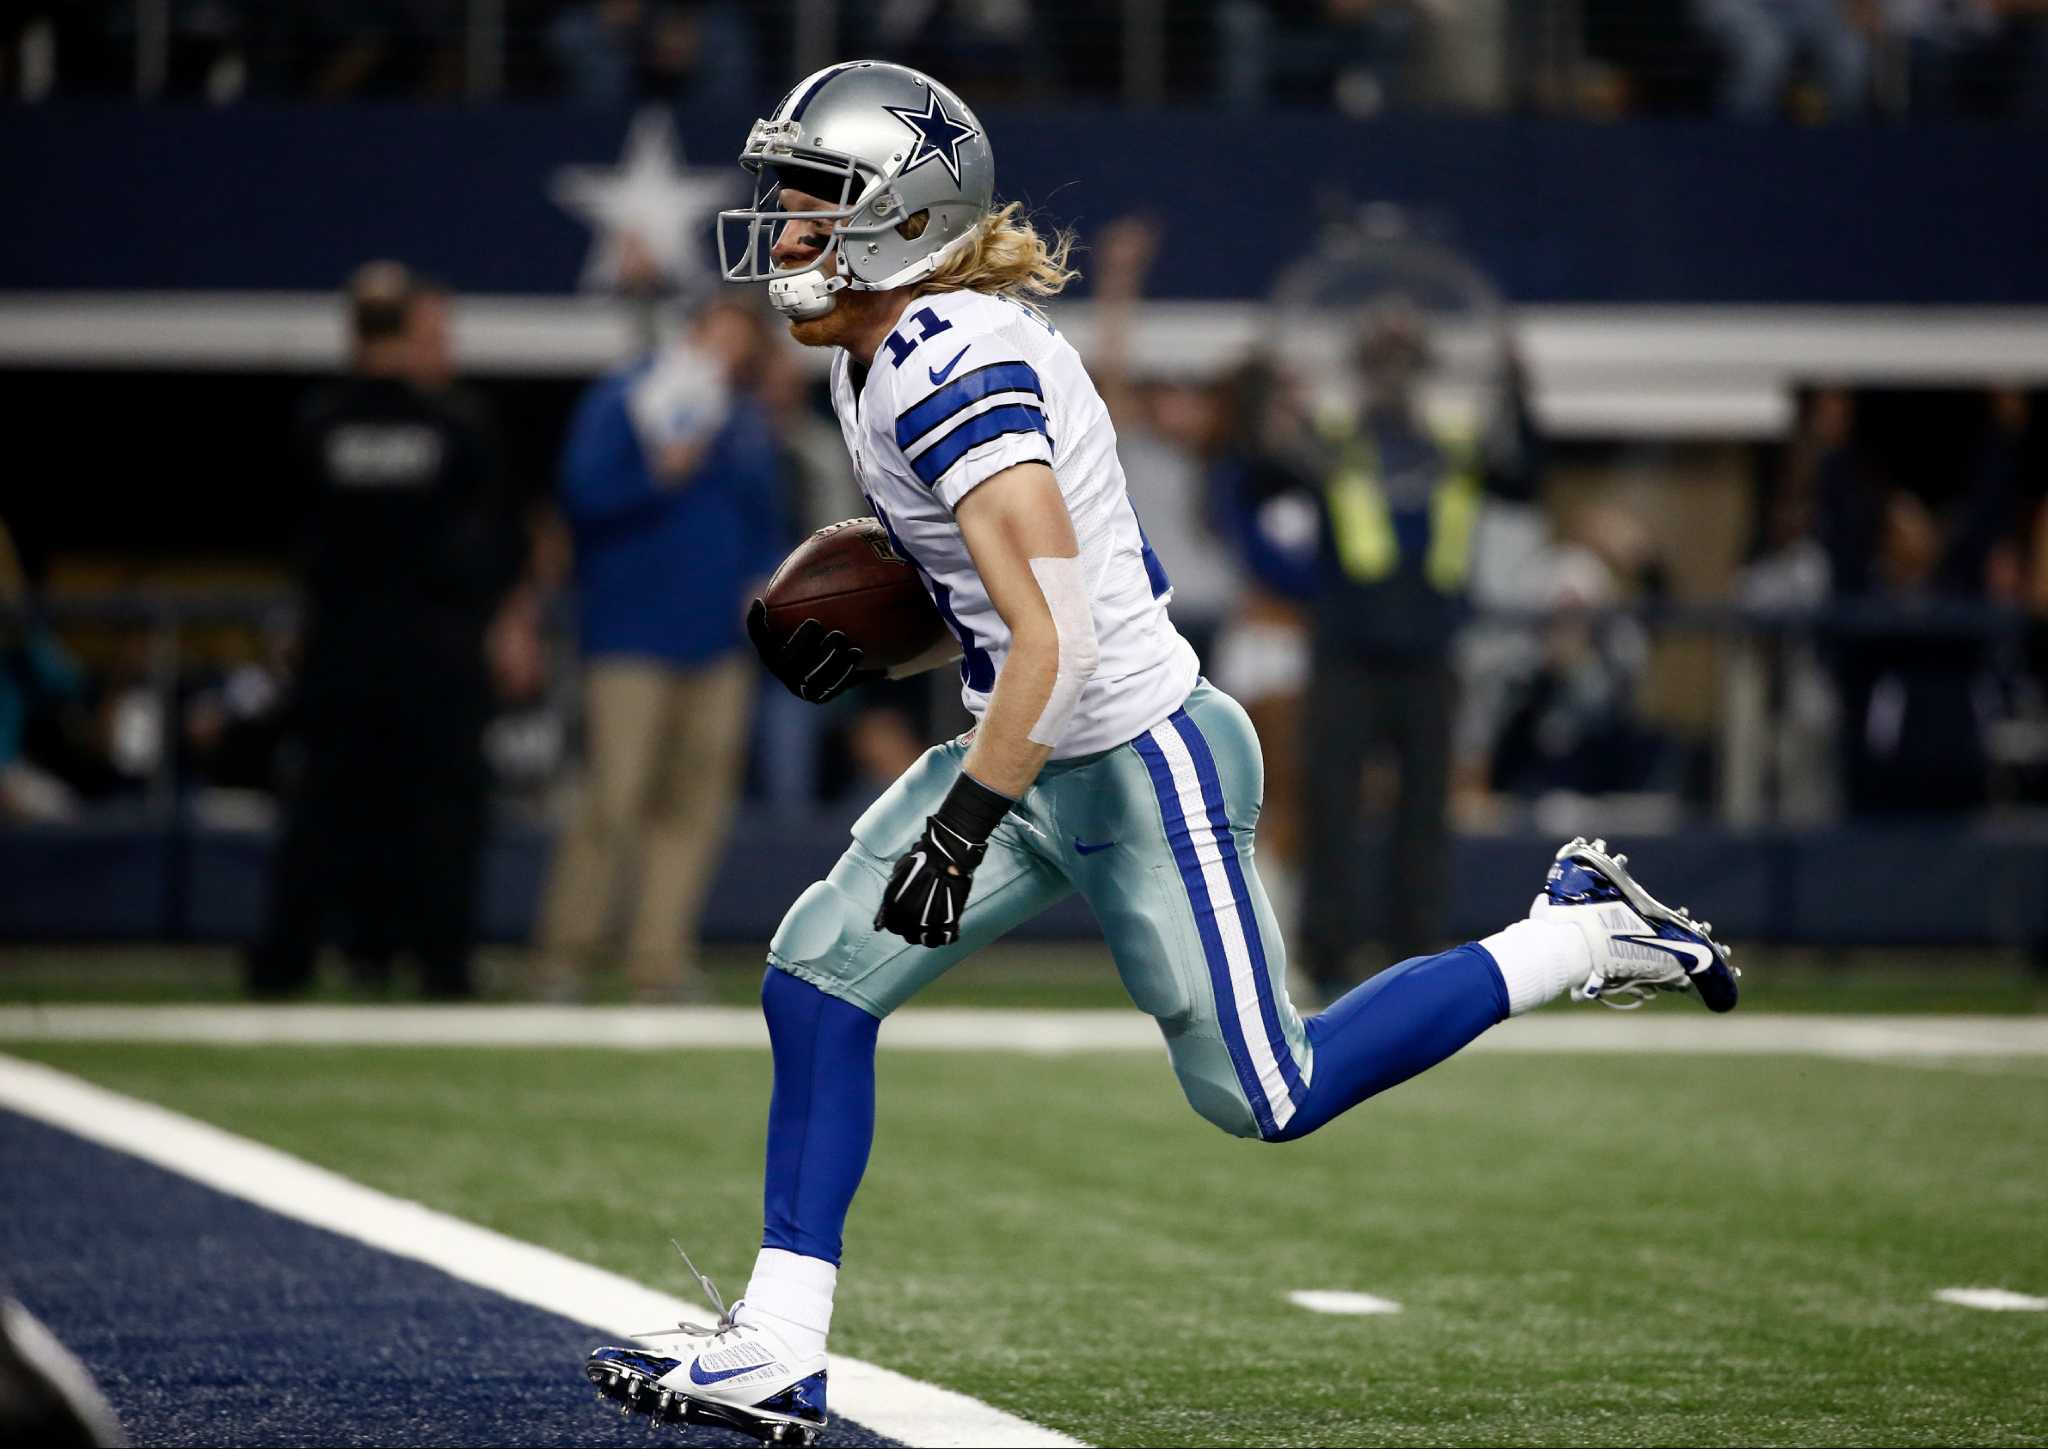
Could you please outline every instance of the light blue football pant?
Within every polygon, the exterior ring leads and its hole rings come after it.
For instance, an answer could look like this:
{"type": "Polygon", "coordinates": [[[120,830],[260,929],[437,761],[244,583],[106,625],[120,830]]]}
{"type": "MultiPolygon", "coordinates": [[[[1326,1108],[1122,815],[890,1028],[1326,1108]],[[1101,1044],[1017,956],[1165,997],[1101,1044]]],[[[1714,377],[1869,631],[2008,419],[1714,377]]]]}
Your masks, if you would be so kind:
{"type": "Polygon", "coordinates": [[[1237,703],[1203,683],[1174,716],[1118,749],[1051,765],[995,834],[974,880],[957,944],[940,950],[912,946],[870,925],[894,861],[912,845],[956,778],[966,747],[957,741],[932,749],[857,822],[852,844],[829,875],[799,898],[774,938],[762,999],[775,1053],[764,1190],[764,1246],[840,1263],[845,1222],[869,1158],[875,1119],[875,1052],[880,1019],[981,945],[1076,890],[1093,906],[1130,997],[1158,1021],[1184,1093],[1201,1115],[1232,1134],[1279,1143],[1309,1135],[1368,1098],[1442,1061],[1508,1014],[1508,991],[1494,958],[1478,943],[1400,962],[1305,1022],[1286,999],[1282,947],[1251,860],[1263,773],[1255,732],[1237,703]]]}
{"type": "Polygon", "coordinates": [[[1122,982],[1134,1003],[1158,1021],[1180,1083],[1195,1110],[1232,1134],[1271,1139],[1287,1135],[1313,1075],[1313,1045],[1286,993],[1284,952],[1271,907],[1253,867],[1253,837],[1264,784],[1257,734],[1239,704],[1204,681],[1173,716],[1120,748],[1051,764],[994,834],[974,880],[956,944],[931,950],[875,930],[871,924],[894,862],[912,846],[956,779],[967,748],[959,739],[932,748],[854,824],[851,844],[826,879],[811,886],[789,912],[770,945],[770,964],[881,1019],[964,958],[1075,891],[1083,895],[1099,921],[1122,982]]]}

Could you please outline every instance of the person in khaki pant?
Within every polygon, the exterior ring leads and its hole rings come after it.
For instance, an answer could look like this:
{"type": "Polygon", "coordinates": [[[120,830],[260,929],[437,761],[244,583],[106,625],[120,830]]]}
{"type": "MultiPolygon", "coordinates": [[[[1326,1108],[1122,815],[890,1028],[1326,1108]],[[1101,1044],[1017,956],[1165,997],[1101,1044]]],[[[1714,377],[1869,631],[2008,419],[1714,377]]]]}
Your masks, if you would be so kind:
{"type": "Polygon", "coordinates": [[[589,665],[584,691],[589,760],[584,798],[554,866],[544,918],[543,943],[552,962],[574,970],[601,949],[623,868],[637,849],[638,866],[623,948],[629,987],[637,998],[679,997],[697,994],[696,972],[689,957],[695,941],[702,900],[727,829],[741,772],[754,683],[753,670],[735,656],[696,670],[676,670],[651,661],[603,659],[589,665]]]}
{"type": "Polygon", "coordinates": [[[773,434],[760,411],[732,386],[760,344],[753,315],[725,304],[709,308],[661,352],[596,383],[578,406],[561,466],[560,499],[573,537],[581,648],[585,661],[586,783],[577,815],[560,840],[539,922],[542,994],[577,995],[589,970],[611,958],[608,930],[619,895],[631,892],[621,947],[627,980],[636,1000],[683,1000],[702,994],[694,958],[701,905],[721,851],[743,769],[756,673],[741,655],[743,603],[780,558],[784,537],[776,506],[779,478],[773,434]]]}

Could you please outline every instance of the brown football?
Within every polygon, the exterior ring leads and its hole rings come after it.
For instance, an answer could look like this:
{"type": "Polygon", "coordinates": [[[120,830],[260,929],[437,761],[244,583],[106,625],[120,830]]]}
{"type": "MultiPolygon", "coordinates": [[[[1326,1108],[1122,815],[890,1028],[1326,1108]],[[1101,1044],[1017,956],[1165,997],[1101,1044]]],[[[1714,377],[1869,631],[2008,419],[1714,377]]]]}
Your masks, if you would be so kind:
{"type": "Polygon", "coordinates": [[[865,652],[864,667],[892,668],[923,655],[945,636],[945,627],[915,568],[897,555],[882,524],[874,518],[855,518],[823,528],[799,544],[778,567],[763,590],[768,629],[777,640],[786,639],[806,619],[816,618],[826,631],[839,630],[865,652]]]}

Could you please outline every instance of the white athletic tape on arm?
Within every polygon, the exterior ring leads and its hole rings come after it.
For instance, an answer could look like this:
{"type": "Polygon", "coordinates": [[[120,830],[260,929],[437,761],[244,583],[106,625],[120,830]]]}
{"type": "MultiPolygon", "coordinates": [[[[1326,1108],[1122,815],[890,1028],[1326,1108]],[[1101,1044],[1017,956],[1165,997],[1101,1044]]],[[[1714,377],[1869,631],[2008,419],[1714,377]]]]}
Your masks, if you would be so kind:
{"type": "Polygon", "coordinates": [[[1048,605],[1056,634],[1057,662],[1055,679],[1046,706],[1027,737],[1033,742],[1055,748],[1076,709],[1082,690],[1098,665],[1098,648],[1081,558],[1044,557],[1029,560],[1029,566],[1048,605]]]}

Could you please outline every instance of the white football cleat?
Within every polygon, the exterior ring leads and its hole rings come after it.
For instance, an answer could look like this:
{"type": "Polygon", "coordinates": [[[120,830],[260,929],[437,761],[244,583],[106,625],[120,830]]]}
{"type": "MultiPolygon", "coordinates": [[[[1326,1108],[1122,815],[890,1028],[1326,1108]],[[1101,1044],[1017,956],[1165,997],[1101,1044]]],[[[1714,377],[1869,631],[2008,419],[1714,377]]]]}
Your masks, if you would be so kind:
{"type": "Polygon", "coordinates": [[[584,1371],[601,1396],[619,1404],[622,1414],[646,1413],[652,1425],[706,1423],[738,1429],[767,1443],[809,1449],[826,1422],[826,1354],[799,1354],[767,1326],[739,1321],[745,1310],[744,1299],[726,1310],[713,1285],[690,1267],[721,1314],[715,1329],[692,1327],[643,1335],[647,1340],[683,1336],[689,1341],[658,1347],[601,1347],[589,1354],[584,1371]]]}
{"type": "Polygon", "coordinates": [[[1566,922],[1578,927],[1588,943],[1593,967],[1585,981],[1571,990],[1573,1000],[1596,1000],[1624,1010],[1642,1005],[1654,992],[1695,990],[1711,1011],[1728,1012],[1737,1005],[1739,970],[1729,963],[1730,948],[1714,940],[1710,923],[1692,920],[1689,911],[1668,908],[1647,893],[1626,870],[1626,855],[1608,854],[1605,840],[1587,841],[1580,836],[1559,850],[1543,891],[1532,904],[1529,918],[1566,922]]]}

